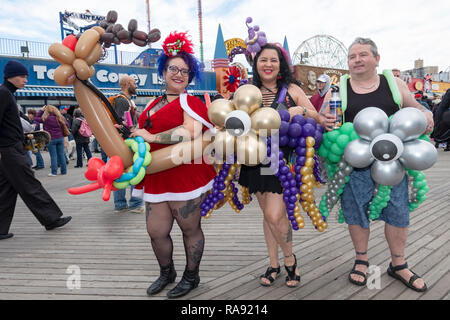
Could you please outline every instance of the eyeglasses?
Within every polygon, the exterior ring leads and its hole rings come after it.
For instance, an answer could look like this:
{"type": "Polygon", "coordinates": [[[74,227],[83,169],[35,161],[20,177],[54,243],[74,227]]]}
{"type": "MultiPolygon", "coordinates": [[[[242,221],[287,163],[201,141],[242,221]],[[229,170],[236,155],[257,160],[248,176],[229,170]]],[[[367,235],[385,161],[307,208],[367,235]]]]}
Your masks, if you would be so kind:
{"type": "Polygon", "coordinates": [[[171,74],[175,75],[179,73],[180,72],[182,76],[186,77],[189,76],[190,70],[188,69],[180,69],[176,66],[174,65],[170,65],[172,66],[168,66],[167,69],[171,74]]]}

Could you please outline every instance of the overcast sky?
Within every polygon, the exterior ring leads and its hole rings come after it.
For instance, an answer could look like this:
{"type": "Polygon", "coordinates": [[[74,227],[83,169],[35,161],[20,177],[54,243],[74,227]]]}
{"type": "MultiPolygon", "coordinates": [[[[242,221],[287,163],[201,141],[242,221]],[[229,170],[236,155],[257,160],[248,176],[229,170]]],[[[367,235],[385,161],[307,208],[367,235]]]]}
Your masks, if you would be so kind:
{"type": "MultiPolygon", "coordinates": [[[[403,70],[414,68],[414,60],[421,58],[426,66],[438,66],[441,72],[450,67],[450,1],[434,0],[309,0],[280,0],[276,1],[256,0],[202,0],[203,22],[204,52],[205,60],[213,60],[216,36],[219,22],[221,24],[225,40],[236,37],[245,39],[247,35],[246,18],[250,15],[256,24],[265,32],[270,42],[282,42],[287,35],[291,55],[304,40],[319,34],[326,34],[340,40],[347,48],[357,36],[370,37],[377,43],[381,57],[380,69],[397,67],[403,70]]],[[[116,10],[120,16],[118,22],[126,26],[132,17],[138,20],[139,29],[147,31],[146,0],[111,0],[107,1],[85,0],[68,1],[52,0],[45,1],[13,0],[0,0],[0,37],[45,42],[61,41],[59,21],[59,12],[68,11],[83,13],[87,8],[94,14],[105,15],[110,10],[116,10]]],[[[199,31],[197,13],[197,0],[150,0],[151,26],[161,30],[163,38],[172,30],[189,31],[196,46],[196,53],[199,57],[199,31]]],[[[127,51],[136,50],[129,45],[120,49],[127,51]]],[[[162,40],[152,46],[160,49],[162,40]]]]}

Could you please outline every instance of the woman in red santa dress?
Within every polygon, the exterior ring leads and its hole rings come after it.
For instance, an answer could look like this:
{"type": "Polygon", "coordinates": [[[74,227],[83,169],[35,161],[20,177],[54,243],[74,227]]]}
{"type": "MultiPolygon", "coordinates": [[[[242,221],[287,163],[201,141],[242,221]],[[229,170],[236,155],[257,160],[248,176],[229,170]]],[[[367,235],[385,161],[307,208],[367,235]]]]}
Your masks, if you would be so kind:
{"type": "MultiPolygon", "coordinates": [[[[199,267],[204,247],[204,236],[201,227],[200,206],[207,191],[211,189],[216,173],[213,166],[197,160],[161,172],[149,175],[135,188],[133,195],[143,197],[145,204],[147,230],[151,240],[152,246],[160,267],[160,276],[147,290],[148,295],[154,295],[160,292],[170,283],[175,282],[176,274],[173,261],[173,244],[170,234],[175,219],[182,231],[186,257],[186,266],[180,282],[166,294],[170,298],[175,298],[183,296],[198,286],[200,280],[199,273],[199,267]]],[[[185,34],[173,32],[163,43],[164,54],[158,60],[158,72],[166,84],[166,94],[152,102],[144,111],[139,118],[139,128],[131,136],[140,136],[150,143],[152,152],[187,139],[192,140],[199,136],[205,131],[214,128],[208,119],[206,106],[199,98],[185,94],[187,85],[191,82],[194,77],[200,80],[200,64],[193,55],[192,44],[185,34]]]]}

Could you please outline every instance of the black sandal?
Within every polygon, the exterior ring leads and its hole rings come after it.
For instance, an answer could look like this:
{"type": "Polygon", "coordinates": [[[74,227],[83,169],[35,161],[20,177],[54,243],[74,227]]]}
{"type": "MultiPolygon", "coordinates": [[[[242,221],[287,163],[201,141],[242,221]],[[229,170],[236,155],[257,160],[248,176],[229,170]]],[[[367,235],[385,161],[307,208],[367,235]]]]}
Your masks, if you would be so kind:
{"type": "Polygon", "coordinates": [[[271,286],[280,273],[280,267],[274,268],[273,268],[269,266],[264,274],[260,276],[260,280],[263,278],[265,278],[269,280],[270,284],[267,284],[260,281],[260,284],[263,286],[267,287],[271,286]],[[276,275],[274,279],[271,275],[272,273],[276,273],[276,275]]]}
{"type": "Polygon", "coordinates": [[[291,288],[297,287],[300,282],[301,277],[295,273],[295,271],[297,267],[297,260],[295,254],[291,254],[293,255],[295,260],[294,265],[290,266],[289,267],[285,265],[285,269],[287,274],[285,281],[286,285],[287,286],[291,288]],[[293,285],[289,285],[286,283],[290,281],[297,281],[297,284],[293,285]]]}
{"type": "Polygon", "coordinates": [[[355,260],[353,268],[348,277],[349,281],[353,284],[357,285],[358,286],[365,286],[367,282],[367,274],[364,273],[355,269],[356,265],[364,265],[368,267],[369,267],[369,265],[368,261],[360,260],[355,260]],[[364,279],[364,281],[358,281],[351,278],[352,273],[353,274],[358,275],[363,277],[364,279]]]}
{"type": "Polygon", "coordinates": [[[413,285],[413,284],[416,280],[421,278],[420,276],[415,273],[411,270],[410,270],[413,274],[409,280],[410,281],[407,281],[402,277],[395,272],[405,269],[409,268],[408,267],[407,263],[405,261],[405,264],[393,267],[391,262],[387,270],[387,274],[392,277],[398,280],[399,280],[409,288],[412,289],[417,292],[425,292],[427,289],[425,282],[423,287],[422,288],[418,288],[413,285]]]}

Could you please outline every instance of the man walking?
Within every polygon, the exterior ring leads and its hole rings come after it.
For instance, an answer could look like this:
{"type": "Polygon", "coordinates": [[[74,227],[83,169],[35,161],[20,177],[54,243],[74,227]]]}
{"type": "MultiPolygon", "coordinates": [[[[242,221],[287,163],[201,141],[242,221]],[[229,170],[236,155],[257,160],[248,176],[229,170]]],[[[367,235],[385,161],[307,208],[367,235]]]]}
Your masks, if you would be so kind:
{"type": "Polygon", "coordinates": [[[17,197],[19,195],[38,220],[48,231],[62,226],[70,221],[72,217],[62,217],[63,214],[59,208],[41,184],[34,176],[34,172],[30,168],[24,148],[23,141],[24,137],[16,101],[13,94],[16,90],[24,87],[27,82],[28,72],[26,68],[20,63],[16,61],[9,61],[4,68],[4,82],[0,87],[0,240],[11,238],[13,234],[8,232],[13,218],[17,197]]]}

